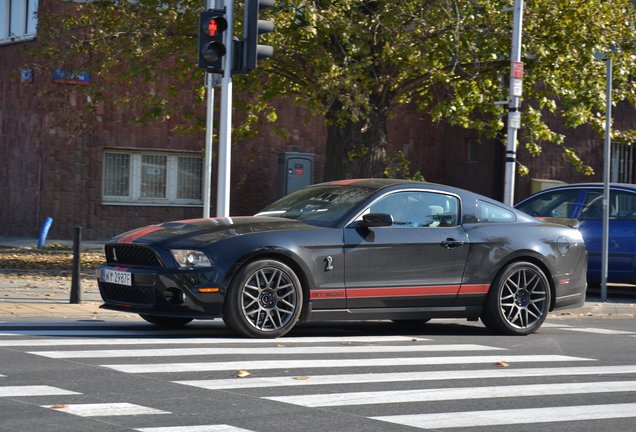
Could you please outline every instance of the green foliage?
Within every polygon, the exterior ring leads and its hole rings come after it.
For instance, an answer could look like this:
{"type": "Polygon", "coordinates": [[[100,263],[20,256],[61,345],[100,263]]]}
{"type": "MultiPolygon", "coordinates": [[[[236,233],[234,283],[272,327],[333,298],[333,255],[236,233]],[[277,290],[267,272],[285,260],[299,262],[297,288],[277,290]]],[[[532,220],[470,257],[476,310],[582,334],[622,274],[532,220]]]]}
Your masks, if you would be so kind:
{"type": "Polygon", "coordinates": [[[418,170],[414,173],[411,173],[411,165],[403,151],[398,151],[394,155],[385,157],[385,164],[384,177],[391,178],[397,178],[421,181],[426,181],[420,170],[418,170]]]}
{"type": "MultiPolygon", "coordinates": [[[[504,10],[512,0],[279,0],[269,14],[276,24],[276,30],[265,37],[275,48],[275,57],[259,63],[257,71],[234,79],[240,106],[245,112],[244,121],[237,129],[244,135],[254,133],[262,117],[275,122],[276,116],[272,100],[284,96],[325,118],[330,126],[343,130],[337,137],[353,137],[353,143],[337,142],[352,159],[383,155],[383,127],[370,127],[371,123],[385,122],[399,105],[412,103],[436,120],[478,130],[481,136],[493,137],[504,128],[505,107],[494,103],[508,98],[508,85],[512,14],[504,10]]],[[[89,69],[100,89],[92,89],[95,98],[116,87],[119,95],[124,88],[127,103],[138,108],[138,120],[168,120],[178,114],[182,130],[192,130],[205,124],[196,117],[195,105],[204,101],[203,73],[196,68],[197,28],[200,0],[140,0],[119,2],[103,1],[67,4],[67,8],[76,10],[64,16],[41,16],[38,36],[43,42],[45,56],[56,66],[89,69]],[[167,86],[153,86],[159,79],[169,82],[167,86]],[[184,105],[184,95],[192,96],[184,105]]],[[[522,125],[518,140],[535,156],[547,142],[563,147],[563,156],[584,173],[592,172],[566,143],[564,135],[554,129],[562,125],[572,128],[588,125],[602,136],[604,127],[605,79],[604,63],[594,59],[595,50],[612,47],[608,53],[614,61],[613,100],[636,106],[636,81],[632,78],[636,67],[636,14],[631,0],[539,0],[525,3],[523,46],[525,68],[522,125]]],[[[633,143],[635,131],[614,131],[615,138],[633,143]]],[[[241,18],[240,3],[235,15],[241,18]]]]}

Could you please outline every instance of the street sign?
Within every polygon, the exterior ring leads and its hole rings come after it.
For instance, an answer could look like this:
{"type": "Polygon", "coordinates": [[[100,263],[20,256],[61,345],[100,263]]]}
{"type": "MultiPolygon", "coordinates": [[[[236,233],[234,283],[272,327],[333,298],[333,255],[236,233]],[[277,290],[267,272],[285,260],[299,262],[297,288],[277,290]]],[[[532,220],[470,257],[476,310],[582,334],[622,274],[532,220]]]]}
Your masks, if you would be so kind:
{"type": "Polygon", "coordinates": [[[521,97],[522,95],[523,90],[522,83],[523,85],[523,80],[518,78],[513,78],[512,81],[512,92],[513,96],[517,97],[521,97]]]}
{"type": "Polygon", "coordinates": [[[522,79],[524,74],[524,66],[523,62],[512,62],[512,66],[511,77],[513,78],[522,79]]]}

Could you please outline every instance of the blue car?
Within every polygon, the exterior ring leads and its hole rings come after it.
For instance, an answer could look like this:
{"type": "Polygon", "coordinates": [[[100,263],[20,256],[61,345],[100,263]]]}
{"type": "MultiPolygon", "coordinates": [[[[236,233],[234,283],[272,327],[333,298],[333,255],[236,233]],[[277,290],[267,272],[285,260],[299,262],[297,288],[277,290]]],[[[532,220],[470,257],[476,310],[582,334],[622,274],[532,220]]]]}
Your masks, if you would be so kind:
{"type": "MultiPolygon", "coordinates": [[[[579,229],[585,241],[589,256],[587,280],[590,285],[599,285],[601,277],[601,261],[603,202],[603,183],[583,183],[566,185],[538,192],[515,205],[517,209],[536,217],[572,218],[580,221],[579,229]]],[[[636,185],[612,183],[610,187],[610,202],[608,283],[636,284],[636,185]]]]}

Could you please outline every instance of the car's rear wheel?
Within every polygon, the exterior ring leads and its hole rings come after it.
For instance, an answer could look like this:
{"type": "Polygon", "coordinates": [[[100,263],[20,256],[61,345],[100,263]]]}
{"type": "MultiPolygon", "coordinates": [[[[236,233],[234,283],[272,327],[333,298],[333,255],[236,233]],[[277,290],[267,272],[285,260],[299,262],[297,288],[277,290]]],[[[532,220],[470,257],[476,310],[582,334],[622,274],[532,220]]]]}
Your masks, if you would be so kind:
{"type": "Polygon", "coordinates": [[[490,289],[482,317],[482,321],[489,329],[498,333],[518,335],[526,335],[534,332],[544,323],[550,308],[550,288],[548,280],[544,272],[537,266],[529,262],[516,262],[509,265],[497,276],[490,289]]]}
{"type": "Polygon", "coordinates": [[[291,268],[278,260],[268,259],[263,259],[249,263],[240,269],[231,282],[225,302],[223,319],[228,327],[239,334],[250,337],[271,338],[279,337],[289,332],[297,322],[302,308],[303,296],[300,280],[291,268]]]}
{"type": "Polygon", "coordinates": [[[179,328],[184,326],[191,322],[192,318],[172,317],[158,316],[146,314],[139,314],[141,318],[150,323],[158,326],[172,328],[179,328]]]}

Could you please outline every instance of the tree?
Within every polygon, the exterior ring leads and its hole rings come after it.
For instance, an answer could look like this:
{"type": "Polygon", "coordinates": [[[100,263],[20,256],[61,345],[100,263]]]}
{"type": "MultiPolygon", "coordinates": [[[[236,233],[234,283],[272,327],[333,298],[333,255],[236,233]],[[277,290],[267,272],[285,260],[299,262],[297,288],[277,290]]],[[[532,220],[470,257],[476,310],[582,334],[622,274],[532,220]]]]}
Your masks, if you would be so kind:
{"type": "MultiPolygon", "coordinates": [[[[384,170],[387,122],[401,104],[415,104],[435,120],[474,129],[493,137],[503,129],[505,108],[493,102],[507,99],[512,14],[504,10],[511,0],[279,0],[271,14],[277,29],[267,37],[276,50],[273,58],[259,63],[257,72],[236,79],[237,89],[252,102],[248,107],[272,114],[271,101],[284,95],[324,117],[328,128],[325,179],[381,175],[384,170]]],[[[523,43],[525,70],[522,128],[519,138],[532,154],[538,154],[546,142],[563,146],[564,137],[550,128],[549,118],[573,128],[588,123],[601,134],[603,125],[605,75],[602,64],[594,59],[595,50],[610,46],[614,65],[614,101],[636,105],[636,82],[630,74],[635,70],[636,14],[631,0],[545,0],[526,3],[523,43]]],[[[189,0],[141,0],[133,2],[98,1],[72,5],[78,9],[60,21],[40,22],[47,27],[46,52],[58,60],[62,52],[69,63],[80,62],[111,83],[142,81],[148,83],[168,74],[171,84],[139,99],[145,105],[144,118],[166,119],[177,105],[170,102],[180,90],[202,82],[201,72],[196,69],[196,24],[200,3],[189,0]]],[[[572,149],[563,147],[563,154],[583,172],[591,171],[572,149]]],[[[634,131],[615,131],[615,139],[636,139],[634,131]]],[[[199,86],[197,93],[202,99],[204,90],[199,86]]],[[[245,117],[254,121],[253,112],[245,117]]]]}

